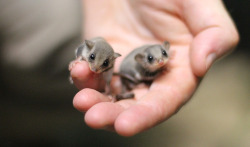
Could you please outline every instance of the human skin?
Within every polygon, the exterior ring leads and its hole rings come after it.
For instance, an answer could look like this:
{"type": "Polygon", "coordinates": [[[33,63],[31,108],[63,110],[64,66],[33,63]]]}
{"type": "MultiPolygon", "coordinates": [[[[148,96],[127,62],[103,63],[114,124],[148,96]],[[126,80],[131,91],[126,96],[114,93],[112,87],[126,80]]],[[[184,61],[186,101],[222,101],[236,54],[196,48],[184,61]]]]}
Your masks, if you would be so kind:
{"type": "MultiPolygon", "coordinates": [[[[142,86],[133,90],[136,96],[134,99],[129,99],[118,101],[114,103],[110,101],[110,97],[103,94],[97,91],[103,90],[104,86],[97,77],[99,76],[94,74],[89,70],[88,64],[84,61],[77,63],[71,71],[71,75],[75,85],[80,90],[75,96],[73,102],[74,107],[85,114],[84,118],[87,125],[93,128],[100,129],[111,129],[123,136],[131,136],[148,129],[166,120],[178,111],[191,97],[197,88],[200,81],[215,60],[228,53],[236,46],[239,40],[239,36],[234,24],[224,7],[222,1],[218,0],[196,1],[198,0],[132,0],[111,0],[107,1],[99,0],[83,0],[84,14],[84,27],[83,25],[84,38],[88,39],[98,36],[104,37],[112,46],[116,52],[123,55],[116,60],[115,71],[118,71],[120,63],[123,59],[132,49],[145,44],[152,44],[156,43],[161,44],[165,40],[169,41],[171,45],[170,49],[172,56],[168,64],[168,70],[154,80],[150,87],[142,86]]],[[[119,82],[118,78],[113,78],[111,85],[114,87],[114,91],[119,91],[119,82]]]]}

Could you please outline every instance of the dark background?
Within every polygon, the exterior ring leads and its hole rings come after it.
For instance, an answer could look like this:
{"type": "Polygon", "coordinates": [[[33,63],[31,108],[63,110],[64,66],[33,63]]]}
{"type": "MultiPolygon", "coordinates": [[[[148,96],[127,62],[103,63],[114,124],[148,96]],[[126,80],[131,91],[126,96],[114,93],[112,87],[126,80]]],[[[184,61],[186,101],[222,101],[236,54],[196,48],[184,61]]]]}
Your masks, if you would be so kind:
{"type": "Polygon", "coordinates": [[[249,54],[250,42],[249,43],[250,29],[250,21],[249,17],[250,13],[250,1],[248,0],[236,0],[238,1],[232,0],[225,0],[224,2],[230,14],[235,22],[236,25],[240,34],[240,42],[236,51],[243,51],[249,54]]]}

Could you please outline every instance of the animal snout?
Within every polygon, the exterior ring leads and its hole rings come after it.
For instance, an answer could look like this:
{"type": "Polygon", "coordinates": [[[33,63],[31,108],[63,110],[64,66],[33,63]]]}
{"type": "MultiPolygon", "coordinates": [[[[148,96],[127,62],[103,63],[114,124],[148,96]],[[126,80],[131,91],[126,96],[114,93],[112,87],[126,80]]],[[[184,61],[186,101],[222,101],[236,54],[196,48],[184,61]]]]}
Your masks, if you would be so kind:
{"type": "Polygon", "coordinates": [[[158,62],[160,65],[163,65],[164,63],[163,59],[159,59],[158,62]]]}
{"type": "Polygon", "coordinates": [[[92,71],[96,73],[97,71],[98,70],[94,67],[92,67],[91,70],[92,71]]]}
{"type": "Polygon", "coordinates": [[[102,68],[99,68],[93,67],[92,66],[91,71],[98,74],[102,72],[103,71],[102,68]]]}

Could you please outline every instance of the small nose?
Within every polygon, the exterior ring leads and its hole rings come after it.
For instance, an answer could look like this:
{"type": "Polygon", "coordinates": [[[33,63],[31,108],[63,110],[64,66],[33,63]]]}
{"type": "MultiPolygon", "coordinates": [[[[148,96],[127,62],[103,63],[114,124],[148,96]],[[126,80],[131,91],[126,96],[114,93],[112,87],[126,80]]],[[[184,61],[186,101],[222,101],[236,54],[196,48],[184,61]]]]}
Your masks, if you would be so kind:
{"type": "Polygon", "coordinates": [[[93,67],[94,68],[91,68],[92,71],[96,73],[97,71],[97,69],[93,67]]]}
{"type": "Polygon", "coordinates": [[[162,59],[159,59],[158,62],[160,65],[163,65],[164,63],[162,59]]]}

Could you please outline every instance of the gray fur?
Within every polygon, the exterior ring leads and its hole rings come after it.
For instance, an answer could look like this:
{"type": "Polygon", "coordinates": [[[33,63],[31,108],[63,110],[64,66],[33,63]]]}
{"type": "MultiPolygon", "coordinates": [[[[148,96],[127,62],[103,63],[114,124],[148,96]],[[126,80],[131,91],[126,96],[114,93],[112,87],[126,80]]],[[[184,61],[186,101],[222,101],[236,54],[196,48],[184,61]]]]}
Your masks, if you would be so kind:
{"type": "Polygon", "coordinates": [[[165,66],[168,60],[170,43],[166,41],[161,45],[157,44],[153,45],[145,45],[135,49],[129,54],[127,55],[121,64],[119,74],[121,77],[123,88],[123,93],[126,93],[128,89],[129,90],[133,88],[136,84],[138,84],[142,82],[150,82],[154,80],[162,70],[165,66]],[[154,59],[150,62],[148,58],[150,56],[154,57],[152,58],[154,59]],[[165,51],[166,55],[163,55],[163,51],[165,51]]]}
{"type": "Polygon", "coordinates": [[[99,37],[89,40],[85,40],[83,44],[82,44],[77,48],[75,53],[78,60],[84,60],[88,62],[89,64],[90,70],[96,73],[102,74],[104,79],[106,83],[105,92],[106,94],[110,94],[110,83],[113,72],[113,68],[115,61],[116,58],[122,55],[118,54],[120,53],[115,53],[112,47],[108,44],[104,38],[99,37]],[[94,59],[91,58],[91,55],[94,55],[94,59]]]}

